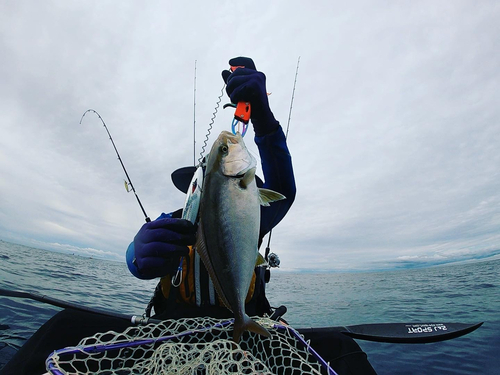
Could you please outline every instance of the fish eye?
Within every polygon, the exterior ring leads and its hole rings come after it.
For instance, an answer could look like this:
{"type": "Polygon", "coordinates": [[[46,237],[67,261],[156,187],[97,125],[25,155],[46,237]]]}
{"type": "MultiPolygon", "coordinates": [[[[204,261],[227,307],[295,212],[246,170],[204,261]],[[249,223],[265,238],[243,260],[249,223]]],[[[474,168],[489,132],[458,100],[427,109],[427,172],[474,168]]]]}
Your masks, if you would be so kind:
{"type": "Polygon", "coordinates": [[[220,151],[224,154],[226,154],[228,151],[228,146],[226,145],[221,145],[220,147],[220,151]]]}

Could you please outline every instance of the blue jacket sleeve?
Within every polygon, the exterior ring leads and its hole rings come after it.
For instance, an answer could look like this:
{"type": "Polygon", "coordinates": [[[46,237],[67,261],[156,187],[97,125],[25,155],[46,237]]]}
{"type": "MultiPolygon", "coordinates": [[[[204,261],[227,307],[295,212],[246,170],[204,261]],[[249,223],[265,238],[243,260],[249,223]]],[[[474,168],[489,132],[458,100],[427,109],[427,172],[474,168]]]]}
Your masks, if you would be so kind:
{"type": "Polygon", "coordinates": [[[292,165],[291,158],[286,142],[286,138],[280,125],[277,130],[270,134],[254,138],[258,147],[261,159],[264,178],[264,188],[276,191],[284,195],[287,199],[271,203],[269,207],[261,207],[261,216],[260,239],[283,219],[294,201],[296,193],[296,188],[292,165]]]}

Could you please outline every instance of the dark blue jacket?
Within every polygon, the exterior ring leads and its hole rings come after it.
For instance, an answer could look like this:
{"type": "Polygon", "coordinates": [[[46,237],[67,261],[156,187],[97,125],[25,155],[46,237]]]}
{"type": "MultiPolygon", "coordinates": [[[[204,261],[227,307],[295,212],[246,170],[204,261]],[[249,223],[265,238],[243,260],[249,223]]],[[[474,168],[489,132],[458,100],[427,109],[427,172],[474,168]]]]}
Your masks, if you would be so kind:
{"type": "Polygon", "coordinates": [[[258,147],[261,159],[264,178],[264,183],[263,187],[283,194],[286,198],[285,200],[274,202],[268,207],[261,206],[261,215],[260,240],[275,226],[283,219],[294,201],[296,193],[296,188],[292,165],[291,156],[288,149],[285,136],[281,126],[273,133],[259,137],[255,137],[255,141],[258,147]]]}

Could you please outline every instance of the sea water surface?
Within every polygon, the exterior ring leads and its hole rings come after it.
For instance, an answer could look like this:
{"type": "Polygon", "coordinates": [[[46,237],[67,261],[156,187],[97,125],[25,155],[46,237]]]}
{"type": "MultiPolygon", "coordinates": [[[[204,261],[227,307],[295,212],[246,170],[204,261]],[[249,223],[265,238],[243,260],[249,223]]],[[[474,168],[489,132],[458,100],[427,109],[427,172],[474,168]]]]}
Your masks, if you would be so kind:
{"type": "MultiPolygon", "coordinates": [[[[433,344],[392,344],[357,341],[365,352],[378,374],[500,374],[500,259],[432,268],[370,273],[293,273],[274,271],[267,289],[268,297],[273,306],[285,305],[289,310],[284,317],[295,328],[312,327],[339,326],[368,323],[405,322],[460,322],[469,323],[486,322],[478,330],[463,337],[433,344]]],[[[126,264],[52,252],[0,241],[0,288],[30,292],[39,292],[48,296],[79,304],[132,315],[141,315],[157,282],[138,280],[129,273],[126,264]]],[[[23,343],[46,321],[61,309],[27,299],[0,297],[0,370],[23,343]]]]}

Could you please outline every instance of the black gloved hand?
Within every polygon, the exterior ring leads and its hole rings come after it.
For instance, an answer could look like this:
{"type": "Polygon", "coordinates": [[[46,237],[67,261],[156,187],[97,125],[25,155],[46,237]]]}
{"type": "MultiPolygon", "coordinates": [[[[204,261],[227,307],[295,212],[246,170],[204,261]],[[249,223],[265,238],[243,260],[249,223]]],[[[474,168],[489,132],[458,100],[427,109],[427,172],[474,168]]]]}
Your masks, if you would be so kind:
{"type": "Polygon", "coordinates": [[[137,234],[134,239],[135,264],[141,276],[147,278],[161,277],[174,272],[178,265],[180,257],[189,254],[188,246],[193,245],[196,240],[196,227],[188,220],[172,218],[160,219],[144,224],[137,234]]]}
{"type": "Polygon", "coordinates": [[[251,103],[251,109],[250,118],[252,122],[256,136],[262,136],[271,133],[277,129],[279,124],[270,109],[266,87],[266,77],[262,72],[258,72],[252,59],[245,57],[237,57],[228,61],[231,67],[239,67],[233,72],[226,70],[222,71],[222,76],[227,85],[226,91],[232,103],[237,103],[241,101],[246,101],[251,103]]]}

